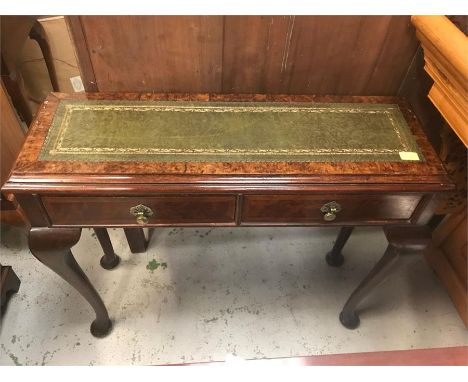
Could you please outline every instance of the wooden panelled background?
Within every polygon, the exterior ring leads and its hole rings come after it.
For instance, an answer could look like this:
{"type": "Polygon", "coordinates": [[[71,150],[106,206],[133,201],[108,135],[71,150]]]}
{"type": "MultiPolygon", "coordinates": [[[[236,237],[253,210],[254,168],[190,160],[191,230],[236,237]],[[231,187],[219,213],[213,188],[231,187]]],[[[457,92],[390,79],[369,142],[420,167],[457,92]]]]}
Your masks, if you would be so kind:
{"type": "Polygon", "coordinates": [[[75,16],[67,18],[77,49],[85,88],[90,91],[187,92],[312,94],[396,95],[417,48],[418,44],[408,16],[75,16]]]}

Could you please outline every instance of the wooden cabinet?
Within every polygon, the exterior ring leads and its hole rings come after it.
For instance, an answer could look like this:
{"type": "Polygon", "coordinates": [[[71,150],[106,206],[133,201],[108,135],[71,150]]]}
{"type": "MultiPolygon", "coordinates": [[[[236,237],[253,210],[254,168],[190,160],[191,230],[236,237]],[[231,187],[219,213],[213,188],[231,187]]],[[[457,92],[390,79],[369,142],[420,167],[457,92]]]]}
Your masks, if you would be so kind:
{"type": "Polygon", "coordinates": [[[447,290],[455,305],[461,318],[468,328],[468,317],[467,266],[467,217],[466,206],[457,212],[446,217],[439,225],[433,233],[434,249],[426,253],[426,258],[447,290]]]}
{"type": "MultiPolygon", "coordinates": [[[[23,143],[25,135],[15,111],[2,82],[0,90],[0,129],[1,133],[0,140],[1,169],[0,178],[0,185],[3,185],[7,179],[23,143]]],[[[25,225],[25,220],[23,214],[12,196],[1,193],[1,221],[17,225],[25,225]]]]}
{"type": "Polygon", "coordinates": [[[428,97],[437,108],[464,144],[468,147],[468,117],[466,112],[468,108],[468,62],[467,58],[468,44],[468,39],[446,16],[413,16],[412,21],[417,31],[416,35],[421,42],[424,53],[425,65],[424,69],[430,76],[435,81],[429,92],[428,97]]]}
{"type": "MultiPolygon", "coordinates": [[[[424,53],[425,70],[430,76],[434,82],[429,92],[428,97],[440,112],[448,124],[464,145],[468,148],[468,121],[466,112],[468,105],[468,63],[467,59],[468,37],[460,30],[445,16],[413,16],[412,21],[417,30],[417,36],[420,40],[424,53]]],[[[445,286],[466,326],[468,326],[467,243],[466,185],[467,181],[466,150],[447,133],[442,131],[442,148],[439,154],[457,187],[457,192],[448,200],[439,207],[440,213],[449,213],[435,230],[433,236],[435,247],[433,251],[426,253],[427,260],[445,286]]]]}
{"type": "Polygon", "coordinates": [[[0,126],[1,136],[1,176],[0,183],[3,184],[7,179],[14,162],[19,152],[24,139],[24,133],[19,120],[17,116],[2,82],[2,85],[0,91],[0,106],[1,114],[0,112],[1,120],[0,126]]]}

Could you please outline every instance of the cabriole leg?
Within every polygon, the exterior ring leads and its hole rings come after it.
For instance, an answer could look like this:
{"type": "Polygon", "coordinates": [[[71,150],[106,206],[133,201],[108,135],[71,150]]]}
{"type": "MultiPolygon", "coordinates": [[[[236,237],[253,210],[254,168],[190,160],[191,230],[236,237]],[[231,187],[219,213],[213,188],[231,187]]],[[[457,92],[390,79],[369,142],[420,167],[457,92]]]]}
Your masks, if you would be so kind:
{"type": "Polygon", "coordinates": [[[120,261],[120,257],[115,254],[108,232],[106,228],[94,228],[94,231],[103,250],[104,254],[101,258],[100,263],[103,268],[109,270],[114,268],[118,265],[120,261]]]}
{"type": "Polygon", "coordinates": [[[146,239],[142,228],[124,228],[124,230],[130,249],[132,253],[141,253],[146,251],[147,245],[146,239]]]}
{"type": "Polygon", "coordinates": [[[432,245],[432,240],[431,233],[428,227],[424,226],[408,226],[392,226],[384,227],[384,232],[389,244],[384,254],[374,267],[352,294],[346,303],[340,315],[340,320],[343,325],[349,329],[353,329],[359,326],[360,321],[356,311],[358,306],[365,297],[379,284],[384,281],[401,254],[412,253],[422,253],[428,246],[432,245]]]}
{"type": "Polygon", "coordinates": [[[6,309],[7,301],[12,293],[18,293],[21,282],[16,274],[13,270],[11,266],[2,266],[0,263],[0,284],[1,290],[0,288],[1,311],[1,315],[3,315],[6,309]]]}
{"type": "Polygon", "coordinates": [[[71,285],[85,298],[95,311],[96,318],[91,325],[91,333],[97,337],[102,337],[108,334],[112,326],[107,310],[101,298],[94,288],[91,283],[74,258],[70,248],[78,242],[81,234],[81,228],[31,228],[29,236],[29,246],[32,253],[36,258],[55,272],[71,285]]]}
{"type": "Polygon", "coordinates": [[[397,260],[399,256],[397,250],[392,245],[388,245],[387,249],[382,257],[370,272],[351,295],[345,305],[339,317],[342,324],[349,329],[354,329],[359,326],[360,320],[356,312],[357,307],[362,300],[373,290],[373,288],[383,281],[387,276],[389,271],[397,260]]]}
{"type": "Polygon", "coordinates": [[[330,266],[337,267],[341,266],[344,262],[344,258],[341,251],[349,238],[354,228],[355,227],[342,227],[339,233],[335,243],[332,249],[326,256],[326,261],[330,266]]]}

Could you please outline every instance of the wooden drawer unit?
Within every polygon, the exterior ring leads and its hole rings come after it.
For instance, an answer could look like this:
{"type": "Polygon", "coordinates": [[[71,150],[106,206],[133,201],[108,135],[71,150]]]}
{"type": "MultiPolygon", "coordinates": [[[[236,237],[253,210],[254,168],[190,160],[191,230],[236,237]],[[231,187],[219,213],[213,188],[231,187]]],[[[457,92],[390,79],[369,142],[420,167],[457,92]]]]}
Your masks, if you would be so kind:
{"type": "Polygon", "coordinates": [[[349,223],[360,224],[382,223],[388,221],[401,221],[409,220],[422,198],[422,194],[402,194],[396,195],[380,194],[364,195],[334,194],[304,195],[280,194],[278,195],[248,195],[244,197],[241,221],[246,224],[258,223],[273,224],[281,224],[285,223],[294,224],[345,224],[349,223]]]}
{"type": "Polygon", "coordinates": [[[235,215],[236,197],[232,195],[167,195],[150,197],[146,196],[112,197],[79,197],[45,196],[41,198],[53,226],[95,226],[100,225],[105,226],[142,225],[177,224],[208,224],[212,225],[234,223],[235,215]],[[138,224],[137,219],[139,214],[146,218],[138,224]],[[132,211],[129,210],[140,205],[144,206],[132,211]],[[149,208],[150,212],[145,207],[149,208]]]}

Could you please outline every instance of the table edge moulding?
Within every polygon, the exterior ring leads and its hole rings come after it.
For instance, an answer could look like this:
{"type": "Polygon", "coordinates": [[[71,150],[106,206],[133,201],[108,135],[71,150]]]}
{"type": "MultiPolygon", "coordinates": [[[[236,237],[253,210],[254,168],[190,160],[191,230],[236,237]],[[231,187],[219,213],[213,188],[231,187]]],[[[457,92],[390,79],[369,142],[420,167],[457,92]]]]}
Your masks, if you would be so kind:
{"type": "MultiPolygon", "coordinates": [[[[91,326],[92,334],[99,337],[107,334],[113,325],[101,298],[75,260],[70,248],[78,242],[83,227],[121,227],[125,228],[171,226],[332,226],[342,227],[339,236],[325,259],[330,266],[340,266],[344,260],[341,251],[355,226],[364,225],[382,226],[389,245],[381,259],[353,293],[340,314],[340,322],[349,329],[359,326],[358,306],[376,285],[383,280],[401,253],[424,251],[430,244],[430,233],[425,225],[433,215],[432,208],[440,192],[452,189],[453,185],[413,112],[404,99],[395,97],[283,95],[160,94],[148,93],[81,93],[73,94],[51,93],[43,103],[32,124],[20,154],[2,192],[14,194],[31,222],[29,245],[34,256],[76,288],[95,310],[96,317],[91,326]],[[416,145],[410,161],[400,154],[401,159],[334,160],[333,155],[327,160],[280,160],[266,156],[267,160],[260,161],[254,156],[245,161],[238,155],[234,161],[184,160],[177,156],[177,160],[140,158],[120,160],[117,155],[108,160],[98,157],[83,156],[87,161],[65,156],[50,161],[48,134],[53,135],[54,116],[61,102],[82,102],[118,102],[135,105],[135,101],[148,101],[143,105],[180,105],[212,105],[227,102],[234,108],[258,107],[262,103],[274,108],[279,102],[286,108],[314,108],[319,104],[356,104],[356,108],[378,108],[388,105],[397,105],[402,120],[407,126],[409,139],[416,145]]],[[[118,263],[110,251],[105,260],[105,269],[116,267],[118,263]]],[[[88,118],[84,107],[80,118],[88,118]]],[[[181,143],[187,143],[183,135],[181,143]]]]}

